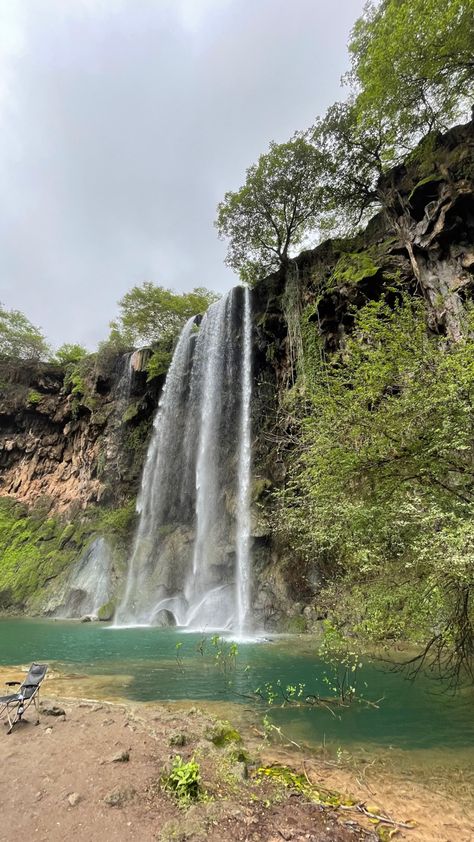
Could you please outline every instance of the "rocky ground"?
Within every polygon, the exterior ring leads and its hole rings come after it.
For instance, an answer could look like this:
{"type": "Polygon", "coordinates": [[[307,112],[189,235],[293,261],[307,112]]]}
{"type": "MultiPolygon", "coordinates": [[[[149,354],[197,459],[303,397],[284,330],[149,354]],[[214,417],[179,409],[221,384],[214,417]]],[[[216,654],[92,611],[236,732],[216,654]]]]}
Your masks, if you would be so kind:
{"type": "Polygon", "coordinates": [[[5,842],[13,837],[58,842],[67,838],[82,842],[98,839],[114,842],[124,840],[183,840],[269,840],[306,840],[313,842],[352,842],[377,838],[344,817],[342,822],[338,817],[271,781],[246,778],[246,767],[231,748],[218,748],[204,736],[213,726],[211,719],[199,712],[181,714],[160,708],[139,712],[120,705],[89,702],[70,702],[55,706],[48,700],[39,726],[35,728],[33,715],[10,735],[0,733],[0,786],[1,812],[0,841],[5,842]],[[164,790],[160,778],[170,766],[170,757],[179,753],[185,760],[195,757],[202,771],[202,799],[188,807],[180,807],[173,796],[164,790]],[[172,746],[173,740],[184,745],[172,746]]]}
{"type": "MultiPolygon", "coordinates": [[[[283,742],[279,747],[261,739],[263,735],[255,726],[243,731],[243,738],[231,729],[221,745],[222,725],[211,711],[173,705],[133,705],[105,701],[66,698],[73,683],[78,694],[88,695],[90,678],[70,680],[56,675],[46,681],[40,724],[35,727],[35,716],[28,711],[28,719],[7,736],[7,728],[0,729],[0,842],[16,838],[32,838],[46,842],[73,839],[77,842],[135,840],[169,842],[245,842],[352,842],[396,838],[420,842],[471,842],[474,812],[458,799],[445,797],[414,782],[381,775],[371,766],[362,770],[339,767],[303,753],[283,742]],[[197,802],[182,806],[162,784],[175,756],[199,762],[202,794],[197,802]],[[352,803],[346,795],[338,797],[334,806],[323,806],[311,800],[301,787],[258,772],[263,767],[298,771],[305,790],[306,783],[321,792],[352,793],[352,803]],[[356,807],[364,804],[367,811],[383,809],[396,823],[377,826],[356,807]],[[401,826],[409,818],[414,819],[413,830],[401,826]]],[[[17,670],[1,669],[0,681],[21,676],[17,670]]],[[[95,680],[95,692],[100,696],[100,684],[95,680]]]]}

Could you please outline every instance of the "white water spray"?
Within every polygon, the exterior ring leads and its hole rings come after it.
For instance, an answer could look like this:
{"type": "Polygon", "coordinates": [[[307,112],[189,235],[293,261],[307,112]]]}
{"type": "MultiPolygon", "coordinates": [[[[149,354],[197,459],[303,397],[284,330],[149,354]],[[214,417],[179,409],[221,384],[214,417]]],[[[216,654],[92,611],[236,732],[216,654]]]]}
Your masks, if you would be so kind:
{"type": "Polygon", "coordinates": [[[237,630],[240,637],[249,630],[251,596],[250,590],[251,584],[250,555],[251,521],[250,499],[251,493],[251,395],[252,373],[252,350],[250,296],[248,289],[244,290],[244,298],[241,402],[239,440],[238,485],[236,545],[237,553],[236,587],[237,595],[237,630]]]}

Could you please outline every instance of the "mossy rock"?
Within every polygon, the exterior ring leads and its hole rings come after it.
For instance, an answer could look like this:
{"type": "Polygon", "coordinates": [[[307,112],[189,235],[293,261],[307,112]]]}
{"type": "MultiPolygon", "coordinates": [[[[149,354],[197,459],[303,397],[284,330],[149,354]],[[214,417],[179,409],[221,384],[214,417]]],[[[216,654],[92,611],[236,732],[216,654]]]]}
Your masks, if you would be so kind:
{"type": "Polygon", "coordinates": [[[252,500],[256,501],[260,499],[266,490],[270,488],[272,484],[268,478],[264,477],[262,478],[255,478],[252,484],[251,495],[252,500]]]}
{"type": "Polygon", "coordinates": [[[286,618],[283,624],[284,628],[283,630],[291,634],[304,634],[307,630],[307,621],[305,617],[301,615],[297,615],[295,616],[286,618]]]}
{"type": "Polygon", "coordinates": [[[204,735],[206,739],[213,743],[216,747],[222,747],[232,743],[242,743],[242,738],[239,732],[226,720],[218,720],[210,726],[206,728],[204,735]]]}
{"type": "Polygon", "coordinates": [[[76,527],[74,523],[69,523],[64,529],[61,534],[59,540],[59,549],[63,549],[71,540],[74,535],[76,527]]]}
{"type": "Polygon", "coordinates": [[[123,414],[122,419],[123,423],[127,423],[134,419],[138,415],[140,407],[138,403],[131,403],[127,408],[123,414]]]}
{"type": "Polygon", "coordinates": [[[100,608],[97,615],[99,621],[108,622],[112,620],[115,612],[116,604],[115,599],[111,599],[111,600],[102,606],[100,608]]]}
{"type": "Polygon", "coordinates": [[[352,253],[343,253],[340,257],[329,280],[335,283],[349,283],[356,284],[367,278],[375,276],[379,271],[380,267],[373,261],[373,256],[369,250],[352,253]]]}

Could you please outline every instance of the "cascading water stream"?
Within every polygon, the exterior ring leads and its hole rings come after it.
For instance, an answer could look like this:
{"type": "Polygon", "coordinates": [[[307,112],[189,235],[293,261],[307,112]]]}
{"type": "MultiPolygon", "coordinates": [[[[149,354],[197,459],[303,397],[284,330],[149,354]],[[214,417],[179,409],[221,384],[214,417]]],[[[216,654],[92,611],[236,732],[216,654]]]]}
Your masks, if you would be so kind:
{"type": "Polygon", "coordinates": [[[248,289],[244,289],[244,303],[241,400],[239,440],[238,487],[236,538],[237,560],[236,579],[237,601],[237,630],[240,637],[249,631],[251,595],[250,590],[251,579],[250,572],[251,510],[250,506],[251,486],[251,394],[252,372],[252,350],[250,296],[248,289]]]}
{"type": "Polygon", "coordinates": [[[154,431],[147,454],[137,506],[140,518],[129,566],[125,594],[116,615],[116,625],[141,624],[171,624],[196,628],[232,628],[241,634],[249,628],[250,598],[250,486],[251,452],[250,429],[251,373],[251,323],[248,291],[234,290],[210,307],[197,330],[197,319],[191,319],[184,328],[176,347],[154,423],[154,431]]]}
{"type": "Polygon", "coordinates": [[[153,555],[153,548],[158,530],[165,522],[168,495],[172,496],[173,471],[175,467],[176,445],[178,440],[176,427],[179,423],[179,411],[182,401],[182,393],[186,386],[186,372],[191,359],[192,334],[194,319],[190,319],[183,329],[173,356],[161,397],[154,423],[154,428],[143,471],[140,491],[136,507],[140,517],[129,567],[124,597],[116,613],[115,621],[117,625],[148,622],[146,583],[146,569],[153,555]]]}

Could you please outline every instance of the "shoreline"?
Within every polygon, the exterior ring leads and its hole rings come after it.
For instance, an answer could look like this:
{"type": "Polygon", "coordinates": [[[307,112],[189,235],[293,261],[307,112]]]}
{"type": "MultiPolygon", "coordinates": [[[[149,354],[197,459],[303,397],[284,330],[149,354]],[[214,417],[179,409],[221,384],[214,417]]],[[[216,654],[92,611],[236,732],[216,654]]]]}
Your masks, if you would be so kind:
{"type": "MultiPolygon", "coordinates": [[[[65,710],[66,718],[42,715],[39,728],[25,723],[8,737],[0,731],[0,757],[4,760],[0,777],[1,799],[7,810],[20,808],[14,804],[8,807],[9,760],[19,764],[18,775],[35,783],[30,790],[30,806],[22,811],[22,829],[30,834],[38,826],[39,839],[59,840],[52,825],[45,829],[42,810],[35,807],[48,799],[49,813],[65,814],[60,825],[64,834],[64,821],[79,842],[87,839],[97,809],[109,828],[111,842],[132,838],[128,828],[133,826],[142,840],[199,840],[205,824],[205,839],[214,840],[212,822],[229,822],[228,839],[279,839],[266,833],[273,820],[281,822],[293,817],[296,802],[299,826],[292,829],[288,839],[325,840],[323,825],[311,837],[305,837],[307,821],[329,823],[333,839],[369,838],[374,826],[362,815],[342,809],[321,808],[282,786],[262,796],[262,782],[255,779],[255,769],[280,764],[303,776],[315,786],[377,809],[397,822],[415,821],[416,825],[411,831],[398,828],[398,838],[421,842],[469,842],[474,821],[474,805],[466,792],[456,796],[410,774],[402,776],[386,763],[368,756],[363,763],[360,758],[323,756],[274,733],[275,740],[268,740],[256,719],[239,715],[239,704],[176,702],[140,702],[106,698],[105,688],[111,677],[88,676],[52,670],[43,684],[42,707],[57,706],[65,710]],[[193,806],[183,813],[159,787],[159,778],[171,755],[179,754],[188,759],[195,756],[202,766],[204,785],[211,799],[193,806]],[[234,762],[230,746],[218,748],[204,736],[224,712],[240,731],[245,752],[251,758],[249,779],[245,779],[243,765],[234,762]],[[43,771],[51,745],[57,747],[52,757],[62,757],[63,796],[53,798],[43,771]],[[112,813],[122,816],[116,827],[110,820],[111,808],[105,800],[119,783],[134,790],[134,795],[124,793],[124,804],[112,813]],[[128,750],[133,762],[115,763],[109,759],[120,750],[128,750]],[[177,748],[169,746],[172,734],[187,734],[184,747],[177,748]],[[259,824],[261,836],[241,835],[249,830],[243,819],[259,824]],[[101,773],[97,792],[88,769],[101,773]],[[73,808],[66,799],[76,791],[81,800],[73,808]],[[150,830],[150,815],[161,827],[150,830]],[[189,815],[202,829],[189,827],[189,815]],[[38,744],[39,752],[31,751],[31,742],[38,744]],[[44,792],[35,782],[45,780],[44,792]],[[167,822],[175,822],[172,836],[167,822]],[[66,794],[66,779],[72,781],[66,794]],[[219,818],[209,818],[209,814],[219,813],[219,818]],[[101,781],[105,770],[107,781],[101,781]]],[[[18,667],[0,667],[0,682],[19,677],[18,667]]]]}

